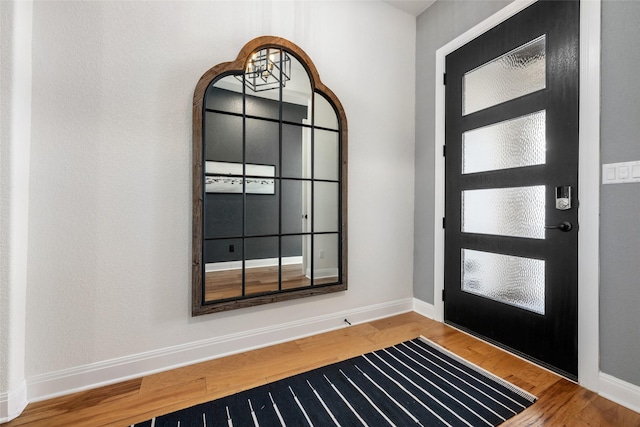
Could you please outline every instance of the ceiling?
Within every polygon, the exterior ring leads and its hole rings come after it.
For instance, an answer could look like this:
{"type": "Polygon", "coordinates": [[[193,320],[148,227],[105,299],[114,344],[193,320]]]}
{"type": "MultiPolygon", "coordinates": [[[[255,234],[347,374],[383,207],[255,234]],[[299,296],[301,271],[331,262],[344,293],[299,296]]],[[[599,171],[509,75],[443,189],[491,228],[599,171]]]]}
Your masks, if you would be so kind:
{"type": "Polygon", "coordinates": [[[437,0],[383,0],[384,2],[389,4],[414,16],[417,16],[433,4],[437,0]]]}

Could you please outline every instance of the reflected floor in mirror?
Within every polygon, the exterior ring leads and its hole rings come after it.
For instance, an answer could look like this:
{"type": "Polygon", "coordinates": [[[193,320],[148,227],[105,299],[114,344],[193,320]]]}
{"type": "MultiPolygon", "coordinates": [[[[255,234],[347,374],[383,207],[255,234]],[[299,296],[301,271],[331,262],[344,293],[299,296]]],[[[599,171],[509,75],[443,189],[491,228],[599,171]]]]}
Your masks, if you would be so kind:
{"type": "MultiPolygon", "coordinates": [[[[237,269],[219,271],[205,272],[205,301],[242,297],[242,269],[237,269]]],[[[245,290],[246,296],[279,290],[278,281],[278,266],[270,266],[268,267],[246,268],[245,279],[246,283],[245,290]]],[[[282,265],[282,290],[301,288],[311,286],[311,279],[305,275],[302,264],[282,265]]],[[[314,278],[314,286],[338,282],[338,276],[314,278]]]]}

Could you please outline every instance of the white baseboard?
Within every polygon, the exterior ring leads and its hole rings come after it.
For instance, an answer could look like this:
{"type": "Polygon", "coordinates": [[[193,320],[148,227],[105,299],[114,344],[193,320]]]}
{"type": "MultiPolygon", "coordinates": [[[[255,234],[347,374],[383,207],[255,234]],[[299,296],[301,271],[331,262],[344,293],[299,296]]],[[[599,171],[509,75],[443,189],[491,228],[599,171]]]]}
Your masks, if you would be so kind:
{"type": "Polygon", "coordinates": [[[0,393],[0,424],[7,422],[15,418],[24,410],[27,405],[27,385],[25,381],[23,381],[17,388],[6,393],[0,393]]]}
{"type": "MultiPolygon", "coordinates": [[[[337,277],[339,273],[339,272],[338,268],[329,268],[325,269],[315,269],[314,272],[314,279],[318,279],[332,277],[337,277]]],[[[308,278],[312,277],[311,276],[311,272],[310,268],[307,268],[305,275],[308,278]]]]}
{"type": "Polygon", "coordinates": [[[320,316],[225,336],[171,347],[124,357],[34,376],[27,379],[27,397],[29,402],[40,401],[72,393],[141,377],[147,375],[251,350],[337,329],[347,326],[345,318],[353,325],[412,311],[413,303],[411,298],[399,300],[320,316]]]}
{"type": "Polygon", "coordinates": [[[430,319],[435,319],[435,305],[427,303],[421,300],[414,298],[413,301],[413,311],[421,315],[430,319]]]}
{"type": "Polygon", "coordinates": [[[640,412],[640,387],[624,381],[610,375],[600,372],[599,377],[599,393],[601,396],[637,412],[640,412]]]}
{"type": "MultiPolygon", "coordinates": [[[[242,261],[227,261],[229,262],[207,263],[205,265],[205,272],[233,270],[242,268],[242,261]]],[[[264,259],[255,259],[245,260],[245,267],[248,268],[279,266],[279,258],[266,258],[264,259]]],[[[282,257],[282,265],[302,264],[303,260],[303,256],[294,256],[290,257],[282,257]]]]}

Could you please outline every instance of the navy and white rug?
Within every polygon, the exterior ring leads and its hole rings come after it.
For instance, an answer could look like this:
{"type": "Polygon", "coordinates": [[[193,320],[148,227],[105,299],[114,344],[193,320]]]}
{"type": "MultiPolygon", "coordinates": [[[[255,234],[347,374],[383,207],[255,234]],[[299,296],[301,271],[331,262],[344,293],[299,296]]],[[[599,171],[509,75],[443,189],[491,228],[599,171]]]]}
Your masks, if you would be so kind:
{"type": "Polygon", "coordinates": [[[421,337],[400,344],[203,404],[152,419],[134,426],[173,427],[244,426],[386,426],[496,426],[535,403],[536,397],[500,378],[468,362],[425,338],[421,337]]]}

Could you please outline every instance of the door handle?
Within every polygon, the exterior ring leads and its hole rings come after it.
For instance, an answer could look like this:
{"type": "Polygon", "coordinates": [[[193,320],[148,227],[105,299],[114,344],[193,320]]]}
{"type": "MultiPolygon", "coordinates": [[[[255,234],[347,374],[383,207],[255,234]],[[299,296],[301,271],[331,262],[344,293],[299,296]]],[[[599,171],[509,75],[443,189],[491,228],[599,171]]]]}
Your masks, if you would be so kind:
{"type": "Polygon", "coordinates": [[[566,232],[571,231],[573,227],[571,223],[567,221],[563,221],[557,225],[547,225],[546,224],[545,229],[558,229],[561,231],[566,232]]]}

